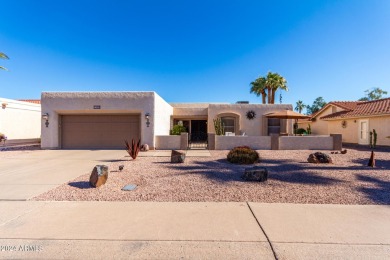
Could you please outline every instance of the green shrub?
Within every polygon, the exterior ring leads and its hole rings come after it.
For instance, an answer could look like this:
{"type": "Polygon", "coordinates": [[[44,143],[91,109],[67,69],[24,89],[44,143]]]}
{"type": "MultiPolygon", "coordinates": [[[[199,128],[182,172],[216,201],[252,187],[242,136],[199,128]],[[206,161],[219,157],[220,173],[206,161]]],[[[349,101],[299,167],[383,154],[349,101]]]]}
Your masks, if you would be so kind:
{"type": "Polygon", "coordinates": [[[231,163],[240,164],[253,164],[259,161],[259,156],[258,152],[254,150],[247,146],[239,146],[241,147],[236,147],[231,150],[227,156],[227,160],[231,163]]]}
{"type": "Polygon", "coordinates": [[[186,127],[185,127],[182,125],[178,125],[180,124],[173,126],[173,129],[172,129],[170,134],[173,135],[179,135],[183,132],[187,132],[186,127]]]}
{"type": "Polygon", "coordinates": [[[296,131],[296,134],[307,134],[306,130],[302,128],[298,128],[296,131]]]}

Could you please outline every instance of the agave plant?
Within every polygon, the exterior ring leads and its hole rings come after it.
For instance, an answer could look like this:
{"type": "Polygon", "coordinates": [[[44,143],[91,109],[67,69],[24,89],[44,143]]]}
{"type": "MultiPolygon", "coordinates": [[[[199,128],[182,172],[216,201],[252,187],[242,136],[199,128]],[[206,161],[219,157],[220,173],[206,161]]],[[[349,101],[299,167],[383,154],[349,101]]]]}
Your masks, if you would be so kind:
{"type": "Polygon", "coordinates": [[[140,144],[141,140],[139,138],[139,140],[136,144],[133,138],[130,146],[127,140],[125,140],[126,148],[126,150],[130,156],[135,160],[140,150],[140,144]]]}

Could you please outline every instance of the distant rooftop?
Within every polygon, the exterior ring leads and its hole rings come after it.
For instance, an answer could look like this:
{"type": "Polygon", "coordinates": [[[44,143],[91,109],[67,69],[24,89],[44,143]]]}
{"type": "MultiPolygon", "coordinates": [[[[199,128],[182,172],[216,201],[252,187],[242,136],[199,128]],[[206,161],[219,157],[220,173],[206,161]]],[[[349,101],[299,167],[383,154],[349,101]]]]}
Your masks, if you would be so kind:
{"type": "Polygon", "coordinates": [[[20,99],[17,101],[27,102],[37,104],[41,104],[41,100],[39,99],[20,99]]]}

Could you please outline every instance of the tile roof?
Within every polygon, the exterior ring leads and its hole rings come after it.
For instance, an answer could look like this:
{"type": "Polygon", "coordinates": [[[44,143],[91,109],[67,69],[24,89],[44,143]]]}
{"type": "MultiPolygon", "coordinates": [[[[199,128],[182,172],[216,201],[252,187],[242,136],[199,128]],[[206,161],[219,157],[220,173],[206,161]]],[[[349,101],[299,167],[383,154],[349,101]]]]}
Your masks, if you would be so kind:
{"type": "Polygon", "coordinates": [[[327,104],[322,108],[318,111],[310,115],[310,117],[311,119],[316,117],[317,116],[328,107],[331,105],[337,106],[341,108],[350,111],[348,110],[352,110],[356,108],[357,104],[362,103],[362,101],[332,101],[327,104]]]}
{"type": "Polygon", "coordinates": [[[363,101],[334,101],[329,103],[330,104],[332,104],[348,110],[352,110],[356,108],[358,104],[365,102],[363,101]]]}
{"type": "MultiPolygon", "coordinates": [[[[371,116],[387,114],[390,115],[390,98],[381,99],[370,101],[360,101],[354,102],[357,104],[347,104],[351,108],[344,111],[333,113],[320,118],[322,119],[330,119],[347,118],[354,117],[371,116]]],[[[336,102],[330,102],[333,103],[338,103],[336,102]]]]}
{"type": "Polygon", "coordinates": [[[27,102],[37,104],[41,104],[41,100],[39,99],[20,99],[17,101],[27,102]]]}

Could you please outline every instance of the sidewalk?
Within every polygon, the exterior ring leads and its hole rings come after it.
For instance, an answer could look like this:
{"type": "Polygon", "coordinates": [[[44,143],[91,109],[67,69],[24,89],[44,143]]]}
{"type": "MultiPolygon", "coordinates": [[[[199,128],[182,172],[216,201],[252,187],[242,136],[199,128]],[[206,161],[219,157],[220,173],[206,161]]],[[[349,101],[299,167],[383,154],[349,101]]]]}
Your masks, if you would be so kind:
{"type": "Polygon", "coordinates": [[[290,204],[234,203],[181,203],[147,202],[49,202],[27,201],[0,201],[0,259],[9,258],[104,259],[293,259],[383,259],[390,256],[390,206],[310,205],[290,204]],[[27,248],[31,251],[20,251],[27,248]]]}

